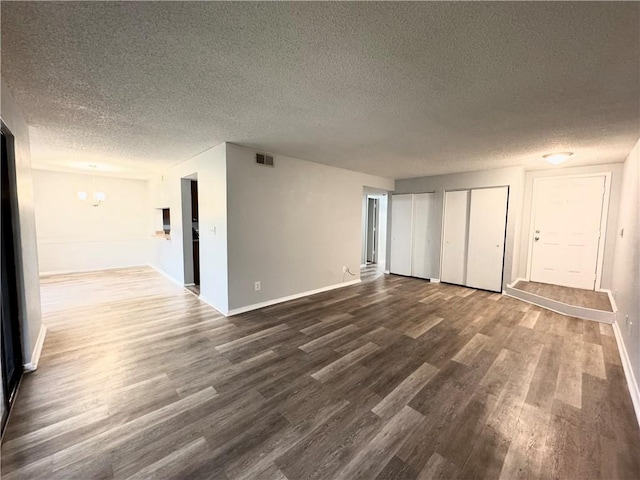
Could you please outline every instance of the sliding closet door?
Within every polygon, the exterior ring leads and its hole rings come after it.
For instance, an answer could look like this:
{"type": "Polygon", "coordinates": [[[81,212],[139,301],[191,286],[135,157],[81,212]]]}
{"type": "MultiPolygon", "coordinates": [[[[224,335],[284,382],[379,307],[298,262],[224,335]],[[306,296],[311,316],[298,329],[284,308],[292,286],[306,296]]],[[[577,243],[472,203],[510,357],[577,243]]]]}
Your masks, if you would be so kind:
{"type": "Polygon", "coordinates": [[[411,276],[411,256],[412,234],[412,209],[413,200],[411,194],[400,194],[398,195],[392,195],[392,211],[391,224],[392,232],[391,245],[390,272],[395,274],[411,276]]]}
{"type": "Polygon", "coordinates": [[[438,244],[433,239],[433,232],[437,230],[431,224],[434,220],[433,210],[434,206],[435,193],[414,194],[413,213],[412,263],[412,276],[420,278],[429,279],[437,276],[434,271],[433,254],[434,246],[438,244]]]}
{"type": "Polygon", "coordinates": [[[445,206],[443,232],[442,261],[442,267],[441,280],[450,283],[464,285],[466,277],[466,263],[468,215],[469,190],[455,191],[445,192],[445,206]]]}
{"type": "Polygon", "coordinates": [[[495,187],[497,188],[477,189],[471,191],[467,272],[466,284],[470,287],[500,292],[502,288],[503,265],[504,259],[504,247],[507,211],[508,187],[495,187]]]}

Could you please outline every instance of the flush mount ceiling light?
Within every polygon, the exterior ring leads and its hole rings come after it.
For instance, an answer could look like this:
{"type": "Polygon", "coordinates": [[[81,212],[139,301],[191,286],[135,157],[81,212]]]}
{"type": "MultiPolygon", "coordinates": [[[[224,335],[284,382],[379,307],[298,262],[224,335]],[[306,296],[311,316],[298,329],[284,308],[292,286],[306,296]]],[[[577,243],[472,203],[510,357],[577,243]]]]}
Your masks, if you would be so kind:
{"type": "Polygon", "coordinates": [[[543,158],[548,162],[554,165],[557,165],[566,161],[569,157],[573,155],[573,153],[571,152],[557,152],[559,153],[554,153],[543,155],[543,158]]]}

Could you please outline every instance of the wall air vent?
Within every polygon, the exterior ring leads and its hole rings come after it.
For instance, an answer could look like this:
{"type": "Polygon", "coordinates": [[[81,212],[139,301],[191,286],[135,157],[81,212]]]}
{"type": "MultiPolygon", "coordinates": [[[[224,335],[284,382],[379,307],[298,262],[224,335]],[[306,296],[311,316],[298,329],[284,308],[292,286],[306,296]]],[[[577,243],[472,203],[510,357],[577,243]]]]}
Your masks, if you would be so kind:
{"type": "Polygon", "coordinates": [[[270,166],[274,167],[274,161],[273,156],[268,155],[266,154],[256,153],[256,163],[261,165],[270,166]]]}

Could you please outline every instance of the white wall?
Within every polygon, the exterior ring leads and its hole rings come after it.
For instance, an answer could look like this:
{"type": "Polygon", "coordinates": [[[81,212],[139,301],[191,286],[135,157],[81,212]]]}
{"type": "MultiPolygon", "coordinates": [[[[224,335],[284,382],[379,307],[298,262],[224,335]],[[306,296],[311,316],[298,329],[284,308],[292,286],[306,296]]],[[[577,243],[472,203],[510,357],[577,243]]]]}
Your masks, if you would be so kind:
{"type": "Polygon", "coordinates": [[[158,221],[161,217],[158,209],[165,207],[170,208],[171,224],[171,240],[153,239],[151,264],[178,283],[184,285],[185,281],[183,246],[182,196],[181,179],[188,177],[193,178],[193,174],[197,174],[198,183],[200,274],[200,298],[221,312],[228,313],[227,236],[227,221],[226,144],[221,144],[171,168],[161,176],[150,181],[148,213],[150,231],[159,230],[158,221]]]}
{"type": "Polygon", "coordinates": [[[229,306],[230,310],[343,283],[342,266],[347,265],[357,277],[344,276],[345,282],[359,277],[362,234],[361,230],[363,186],[368,186],[384,190],[392,190],[394,184],[391,180],[275,154],[275,168],[255,164],[255,150],[227,143],[229,248],[229,306]],[[261,290],[256,292],[253,285],[257,281],[261,281],[261,290]]]}
{"type": "Polygon", "coordinates": [[[40,270],[41,274],[65,272],[87,271],[149,264],[149,247],[152,232],[148,227],[148,181],[96,176],[93,180],[91,175],[37,170],[33,170],[34,197],[40,270]],[[90,198],[85,201],[78,200],[77,191],[86,191],[91,198],[94,183],[96,190],[106,193],[106,200],[99,207],[93,207],[90,198]]]}
{"type": "Polygon", "coordinates": [[[14,136],[15,142],[15,160],[17,189],[20,251],[18,255],[18,264],[21,275],[22,290],[23,294],[20,299],[22,335],[22,341],[24,362],[29,364],[33,360],[32,356],[41,327],[41,312],[38,258],[34,209],[32,175],[30,159],[30,152],[28,126],[18,107],[3,81],[1,81],[1,108],[0,115],[2,120],[14,136]]]}
{"type": "MultiPolygon", "coordinates": [[[[636,382],[636,389],[640,379],[640,208],[640,140],[635,146],[623,165],[621,192],[618,213],[618,221],[615,233],[615,243],[612,280],[612,290],[618,311],[616,315],[616,323],[620,331],[636,382]],[[624,236],[620,234],[624,228],[624,236]]],[[[640,405],[636,405],[636,410],[640,413],[640,405]]]]}
{"type": "MultiPolygon", "coordinates": [[[[429,228],[434,230],[439,242],[434,245],[434,261],[439,265],[441,254],[442,222],[444,195],[444,191],[495,186],[509,186],[509,199],[507,221],[507,234],[505,252],[503,286],[511,282],[517,270],[520,242],[519,238],[524,180],[524,170],[520,167],[472,172],[397,180],[395,184],[395,194],[436,192],[434,212],[429,228]]],[[[392,216],[389,220],[390,226],[393,221],[392,216]]]]}
{"type": "Polygon", "coordinates": [[[607,228],[605,240],[601,285],[601,289],[610,289],[613,269],[614,248],[616,239],[616,230],[622,180],[622,164],[604,164],[599,165],[580,167],[559,168],[526,172],[524,197],[520,238],[520,256],[516,278],[526,278],[530,235],[530,228],[532,208],[533,184],[535,178],[568,176],[611,172],[611,181],[607,228]]]}

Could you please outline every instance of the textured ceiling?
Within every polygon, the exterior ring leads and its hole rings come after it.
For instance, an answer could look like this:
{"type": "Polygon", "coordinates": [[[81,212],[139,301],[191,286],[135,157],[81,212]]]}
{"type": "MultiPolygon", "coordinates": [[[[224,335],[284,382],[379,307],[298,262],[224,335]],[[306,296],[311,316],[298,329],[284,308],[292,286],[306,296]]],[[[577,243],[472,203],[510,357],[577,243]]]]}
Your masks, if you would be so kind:
{"type": "Polygon", "coordinates": [[[544,167],[541,154],[567,150],[575,152],[570,165],[623,161],[640,135],[640,3],[596,3],[382,3],[2,2],[2,75],[31,125],[33,165],[50,168],[85,168],[93,162],[105,173],[141,177],[163,170],[221,142],[228,141],[309,160],[393,178],[511,166],[544,167]]]}

